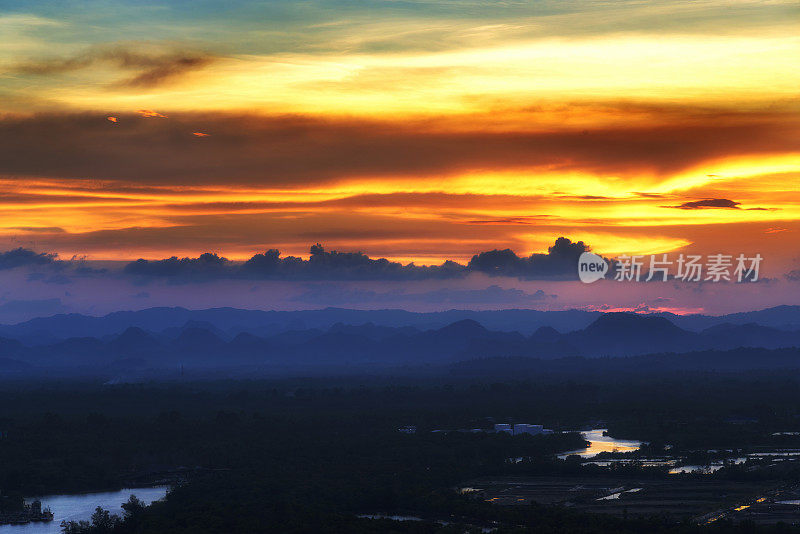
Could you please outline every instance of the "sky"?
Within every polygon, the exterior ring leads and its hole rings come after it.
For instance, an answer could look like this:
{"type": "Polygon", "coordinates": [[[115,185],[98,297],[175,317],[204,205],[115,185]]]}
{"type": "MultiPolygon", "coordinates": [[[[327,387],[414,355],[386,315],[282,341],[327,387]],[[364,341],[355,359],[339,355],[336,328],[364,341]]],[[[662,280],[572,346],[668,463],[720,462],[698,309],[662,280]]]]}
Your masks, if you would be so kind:
{"type": "Polygon", "coordinates": [[[24,249],[81,260],[91,274],[62,285],[28,265],[0,271],[0,321],[4,304],[44,300],[60,311],[106,310],[165,302],[200,306],[213,303],[281,308],[328,305],[425,307],[452,306],[547,307],[599,306],[633,308],[659,298],[675,309],[714,312],[796,302],[798,294],[800,211],[800,69],[800,6],[794,0],[602,1],[241,1],[0,1],[0,250],[24,249]],[[745,289],[741,284],[714,290],[604,286],[604,291],[569,282],[474,273],[448,281],[371,280],[371,289],[350,279],[327,284],[325,296],[294,279],[270,290],[269,305],[250,282],[226,276],[191,282],[212,287],[204,300],[173,278],[144,281],[125,276],[125,263],[141,258],[197,257],[206,251],[239,262],[270,249],[308,259],[310,244],[418,265],[465,264],[478,252],[510,248],[521,257],[547,252],[559,236],[583,242],[608,259],[624,254],[762,254],[764,283],[745,289]],[[135,290],[145,283],[168,285],[163,291],[135,290]],[[97,287],[117,286],[110,301],[97,287]]]}

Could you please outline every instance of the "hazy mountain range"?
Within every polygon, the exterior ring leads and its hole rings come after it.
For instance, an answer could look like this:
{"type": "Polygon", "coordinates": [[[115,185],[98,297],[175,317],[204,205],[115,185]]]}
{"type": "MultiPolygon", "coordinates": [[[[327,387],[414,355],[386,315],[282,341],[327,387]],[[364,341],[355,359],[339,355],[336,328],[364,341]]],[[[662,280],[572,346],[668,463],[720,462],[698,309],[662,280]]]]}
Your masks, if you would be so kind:
{"type": "MultiPolygon", "coordinates": [[[[424,330],[440,328],[464,319],[474,320],[490,330],[513,332],[529,335],[544,326],[565,332],[583,329],[604,314],[602,312],[577,310],[555,311],[542,311],[523,309],[490,311],[455,310],[425,313],[411,312],[397,309],[375,310],[360,310],[333,308],[303,311],[269,311],[222,308],[193,310],[177,307],[162,307],[131,311],[120,311],[99,317],[77,314],[62,314],[33,319],[14,325],[0,325],[0,337],[17,339],[28,344],[43,344],[72,337],[101,337],[120,333],[131,326],[154,332],[172,327],[179,328],[192,321],[212,324],[230,338],[242,332],[263,336],[290,330],[314,329],[327,329],[338,323],[353,325],[369,323],[382,326],[409,326],[424,330]]],[[[661,314],[648,314],[649,317],[663,317],[682,329],[697,332],[716,325],[754,323],[784,330],[800,330],[800,306],[779,306],[762,310],[718,316],[661,314]]]]}
{"type": "MultiPolygon", "coordinates": [[[[464,311],[414,313],[397,310],[366,311],[335,309],[292,312],[269,312],[231,309],[189,310],[178,308],[156,308],[134,312],[120,312],[101,317],[59,315],[0,327],[0,370],[9,373],[78,369],[107,374],[131,373],[147,369],[251,368],[269,372],[273,370],[347,369],[351,371],[405,367],[448,366],[464,361],[495,362],[501,367],[519,359],[550,361],[579,358],[626,357],[670,353],[687,355],[665,366],[696,367],[700,352],[713,351],[707,366],[725,368],[733,363],[716,353],[749,347],[770,350],[800,347],[800,307],[784,306],[765,310],[718,317],[649,315],[573,311],[551,312],[512,310],[486,312],[464,311]]],[[[751,365],[796,367],[797,351],[783,351],[776,355],[750,357],[751,365]]],[[[737,366],[748,365],[747,352],[735,352],[737,366]]],[[[469,369],[460,363],[453,370],[469,369]]]]}

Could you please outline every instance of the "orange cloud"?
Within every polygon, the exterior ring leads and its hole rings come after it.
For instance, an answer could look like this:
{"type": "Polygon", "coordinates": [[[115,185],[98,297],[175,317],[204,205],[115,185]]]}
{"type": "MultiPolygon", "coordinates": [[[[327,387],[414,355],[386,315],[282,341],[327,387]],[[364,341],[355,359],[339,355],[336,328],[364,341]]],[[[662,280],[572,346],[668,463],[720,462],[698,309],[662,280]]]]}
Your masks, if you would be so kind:
{"type": "Polygon", "coordinates": [[[746,111],[606,102],[596,123],[559,125],[520,120],[528,110],[474,116],[472,122],[456,118],[372,120],[292,116],[169,113],[170,121],[154,121],[148,110],[119,117],[126,127],[109,129],[93,114],[46,114],[0,118],[0,240],[33,239],[60,253],[89,252],[108,259],[178,253],[189,255],[215,249],[234,259],[274,245],[289,254],[301,254],[314,241],[385,257],[429,263],[447,258],[468,259],[474,251],[508,247],[525,254],[538,251],[559,234],[595,244],[601,251],[646,252],[692,247],[713,251],[720,242],[731,250],[748,235],[782,257],[788,254],[781,231],[765,236],[764,228],[793,228],[800,219],[800,194],[795,186],[800,176],[800,122],[786,110],[746,111]],[[670,209],[663,206],[693,206],[701,199],[721,199],[741,209],[670,209]],[[636,117],[630,124],[608,117],[636,117]]]}
{"type": "Polygon", "coordinates": [[[168,116],[152,110],[142,109],[141,109],[137,111],[138,114],[144,117],[165,118],[169,117],[168,116]]]}

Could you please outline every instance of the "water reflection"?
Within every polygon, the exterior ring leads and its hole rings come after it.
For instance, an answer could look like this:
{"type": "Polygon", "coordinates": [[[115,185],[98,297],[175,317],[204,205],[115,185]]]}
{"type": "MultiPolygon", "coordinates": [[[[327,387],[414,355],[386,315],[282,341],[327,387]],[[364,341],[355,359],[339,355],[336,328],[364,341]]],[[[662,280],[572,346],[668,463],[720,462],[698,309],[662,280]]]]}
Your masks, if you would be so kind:
{"type": "Polygon", "coordinates": [[[581,432],[582,436],[591,443],[588,448],[572,451],[559,455],[559,458],[564,459],[571,455],[578,455],[584,458],[591,458],[602,452],[629,452],[637,450],[641,447],[642,442],[635,440],[623,440],[617,439],[604,435],[607,429],[594,429],[581,432]]]}
{"type": "Polygon", "coordinates": [[[123,511],[121,505],[127,501],[131,495],[135,495],[146,504],[164,498],[169,486],[154,487],[127,489],[111,492],[70,495],[56,495],[37,497],[42,503],[42,507],[49,507],[54,515],[54,521],[45,523],[31,523],[23,525],[6,525],[0,526],[0,534],[61,534],[60,522],[64,520],[71,521],[88,520],[98,505],[114,514],[121,515],[123,511]]]}
{"type": "Polygon", "coordinates": [[[669,474],[683,474],[687,473],[710,474],[722,469],[723,465],[721,464],[712,464],[710,465],[685,465],[675,468],[669,470],[669,474]]]}
{"type": "Polygon", "coordinates": [[[618,491],[606,496],[595,499],[596,501],[613,500],[618,500],[623,494],[628,493],[636,493],[643,490],[639,486],[638,488],[634,488],[626,490],[618,491]]]}
{"type": "Polygon", "coordinates": [[[737,458],[729,458],[724,461],[718,461],[705,465],[684,465],[669,470],[669,474],[681,474],[688,473],[711,474],[723,468],[726,464],[735,465],[741,464],[747,461],[747,457],[739,457],[737,458]]]}

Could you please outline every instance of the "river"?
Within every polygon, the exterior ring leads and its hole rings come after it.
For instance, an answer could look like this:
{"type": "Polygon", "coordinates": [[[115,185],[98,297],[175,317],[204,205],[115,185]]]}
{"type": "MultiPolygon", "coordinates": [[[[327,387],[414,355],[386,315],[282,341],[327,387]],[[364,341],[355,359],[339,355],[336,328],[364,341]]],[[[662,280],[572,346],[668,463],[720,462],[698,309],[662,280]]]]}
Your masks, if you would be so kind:
{"type": "Polygon", "coordinates": [[[622,440],[603,435],[608,429],[594,429],[581,432],[582,436],[591,443],[588,448],[572,451],[559,455],[559,458],[565,459],[570,455],[578,455],[584,458],[591,458],[602,452],[628,452],[638,450],[641,446],[641,442],[634,440],[622,440]]]}
{"type": "Polygon", "coordinates": [[[98,505],[114,514],[123,515],[121,505],[127,501],[131,495],[134,495],[146,504],[163,498],[170,487],[167,486],[126,489],[110,492],[64,495],[55,495],[25,499],[29,502],[36,499],[41,500],[43,508],[48,506],[54,515],[54,521],[45,523],[31,523],[23,525],[0,525],[0,534],[59,534],[61,530],[60,523],[64,520],[69,521],[88,520],[98,505]]]}

